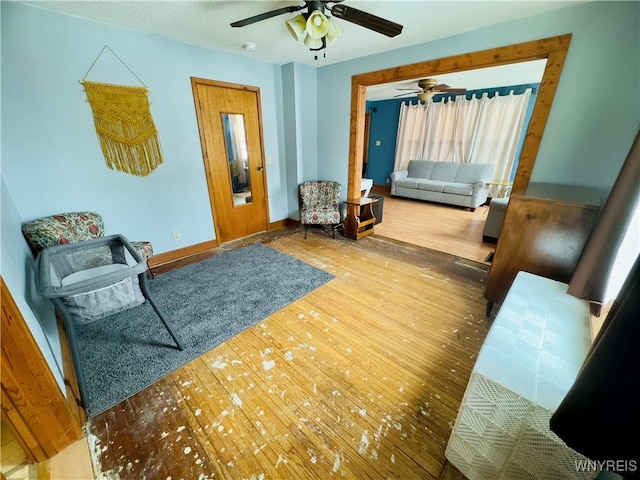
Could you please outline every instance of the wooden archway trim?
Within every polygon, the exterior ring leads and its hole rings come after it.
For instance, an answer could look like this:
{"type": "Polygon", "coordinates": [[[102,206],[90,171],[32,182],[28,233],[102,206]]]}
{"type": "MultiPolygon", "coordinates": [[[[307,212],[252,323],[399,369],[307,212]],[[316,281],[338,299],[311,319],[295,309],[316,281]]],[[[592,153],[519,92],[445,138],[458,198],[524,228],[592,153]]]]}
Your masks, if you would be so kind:
{"type": "Polygon", "coordinates": [[[348,198],[359,198],[361,185],[365,111],[366,107],[366,87],[386,83],[412,79],[439,74],[444,74],[543,59],[547,61],[523,147],[514,183],[514,189],[525,187],[529,182],[539,147],[567,53],[572,35],[567,34],[543,39],[417,63],[352,76],[348,190],[348,198]]]}

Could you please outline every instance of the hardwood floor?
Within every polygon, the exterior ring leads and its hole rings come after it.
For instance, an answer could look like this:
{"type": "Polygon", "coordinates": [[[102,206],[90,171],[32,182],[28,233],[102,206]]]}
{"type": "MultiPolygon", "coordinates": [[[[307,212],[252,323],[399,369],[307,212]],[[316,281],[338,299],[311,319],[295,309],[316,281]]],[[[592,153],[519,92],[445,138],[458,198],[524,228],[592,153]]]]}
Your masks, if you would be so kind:
{"type": "Polygon", "coordinates": [[[382,236],[448,253],[478,262],[485,263],[488,255],[495,251],[495,243],[487,243],[482,241],[482,234],[489,207],[484,205],[479,207],[473,212],[463,208],[390,196],[390,189],[380,186],[374,186],[370,194],[383,196],[383,208],[382,223],[375,225],[375,235],[382,236]]]}
{"type": "Polygon", "coordinates": [[[333,280],[186,365],[135,396],[91,420],[87,431],[95,443],[101,478],[138,479],[326,479],[330,477],[356,479],[465,479],[444,457],[445,448],[474,362],[488,329],[483,295],[487,266],[374,235],[357,241],[337,235],[335,240],[320,230],[311,230],[306,241],[301,230],[292,229],[254,237],[237,245],[257,240],[336,276],[333,280]]]}

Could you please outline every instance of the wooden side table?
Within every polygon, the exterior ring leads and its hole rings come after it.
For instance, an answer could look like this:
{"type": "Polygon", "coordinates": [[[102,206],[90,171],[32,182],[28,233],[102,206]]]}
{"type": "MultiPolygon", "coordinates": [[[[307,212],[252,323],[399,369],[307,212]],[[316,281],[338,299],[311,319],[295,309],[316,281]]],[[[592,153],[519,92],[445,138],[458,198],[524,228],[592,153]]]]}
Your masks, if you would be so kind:
{"type": "Polygon", "coordinates": [[[370,234],[374,233],[374,226],[376,219],[372,207],[374,203],[378,202],[377,198],[362,197],[357,199],[350,199],[346,200],[347,208],[347,215],[344,222],[344,235],[358,240],[370,234]]]}

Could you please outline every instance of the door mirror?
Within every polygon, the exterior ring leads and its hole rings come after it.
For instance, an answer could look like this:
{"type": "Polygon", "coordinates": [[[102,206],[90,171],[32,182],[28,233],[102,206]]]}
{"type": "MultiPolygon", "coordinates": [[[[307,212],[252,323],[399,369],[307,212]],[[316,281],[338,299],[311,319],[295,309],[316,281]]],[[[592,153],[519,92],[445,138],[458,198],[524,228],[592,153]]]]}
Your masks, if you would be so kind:
{"type": "Polygon", "coordinates": [[[234,207],[240,206],[252,203],[252,197],[250,176],[248,151],[244,118],[243,114],[236,114],[222,113],[222,120],[226,150],[229,167],[229,172],[233,195],[233,203],[234,207]]]}

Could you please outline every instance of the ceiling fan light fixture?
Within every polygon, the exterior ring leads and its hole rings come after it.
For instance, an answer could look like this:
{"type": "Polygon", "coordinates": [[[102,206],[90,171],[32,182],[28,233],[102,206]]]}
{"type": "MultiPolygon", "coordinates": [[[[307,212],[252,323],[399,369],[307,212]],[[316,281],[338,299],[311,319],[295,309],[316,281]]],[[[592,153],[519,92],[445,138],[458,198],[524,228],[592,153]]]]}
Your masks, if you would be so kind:
{"type": "Polygon", "coordinates": [[[344,32],[344,28],[334,22],[333,18],[329,17],[327,20],[329,25],[326,36],[327,46],[333,44],[338,37],[344,32]]]}
{"type": "Polygon", "coordinates": [[[309,36],[315,39],[320,39],[326,35],[329,29],[329,23],[327,18],[322,12],[318,10],[314,10],[309,16],[306,23],[306,29],[308,36],[309,36]]]}
{"type": "Polygon", "coordinates": [[[303,15],[299,14],[291,19],[287,20],[286,23],[288,29],[293,38],[297,41],[301,41],[304,37],[306,32],[307,25],[307,21],[303,15]]]}
{"type": "Polygon", "coordinates": [[[309,49],[314,50],[318,50],[322,48],[323,46],[323,39],[321,38],[315,38],[309,35],[307,35],[304,40],[304,43],[309,49]]]}
{"type": "Polygon", "coordinates": [[[429,101],[434,96],[436,92],[432,91],[424,91],[426,92],[421,92],[417,94],[418,99],[421,101],[429,101]]]}
{"type": "Polygon", "coordinates": [[[419,81],[418,84],[419,88],[425,89],[430,89],[434,88],[439,85],[438,84],[438,80],[434,78],[427,78],[419,81]]]}

